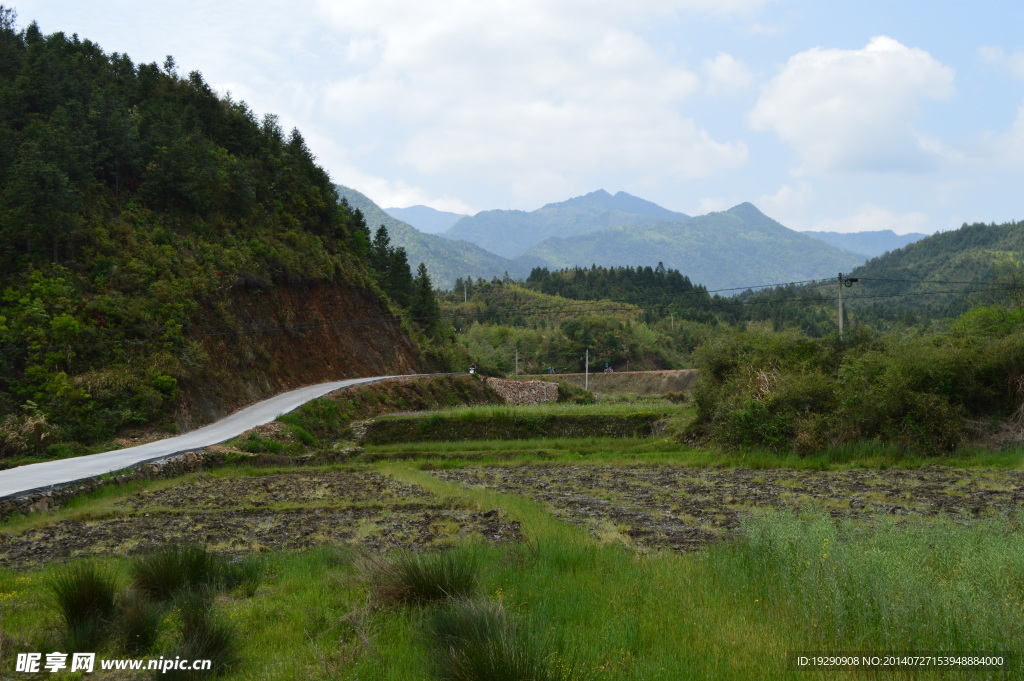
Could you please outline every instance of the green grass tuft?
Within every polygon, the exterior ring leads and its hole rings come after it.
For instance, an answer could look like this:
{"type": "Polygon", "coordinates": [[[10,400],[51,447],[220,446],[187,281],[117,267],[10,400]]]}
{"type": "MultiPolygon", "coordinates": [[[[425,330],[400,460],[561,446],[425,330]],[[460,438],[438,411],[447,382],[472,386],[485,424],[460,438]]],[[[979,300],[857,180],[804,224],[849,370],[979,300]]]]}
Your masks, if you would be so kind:
{"type": "Polygon", "coordinates": [[[186,591],[179,595],[178,604],[180,611],[178,626],[179,646],[172,654],[186,660],[211,660],[211,670],[171,670],[154,674],[155,679],[178,681],[191,681],[195,679],[206,679],[222,675],[240,662],[240,646],[237,633],[233,627],[214,613],[209,591],[186,591]]]}
{"type": "Polygon", "coordinates": [[[467,551],[447,551],[436,553],[420,553],[404,550],[395,553],[387,560],[367,560],[363,568],[372,592],[379,601],[385,603],[407,603],[418,604],[472,596],[477,590],[479,565],[475,555],[467,551]]]}
{"type": "Polygon", "coordinates": [[[67,647],[72,650],[85,651],[97,649],[107,638],[108,626],[114,615],[117,600],[118,584],[114,576],[93,562],[75,564],[60,570],[52,577],[49,586],[55,605],[63,621],[67,647]]]}
{"type": "Polygon", "coordinates": [[[553,649],[521,622],[509,616],[501,604],[490,601],[462,599],[452,602],[449,607],[434,612],[429,621],[429,631],[434,647],[434,662],[437,676],[444,681],[519,681],[525,679],[533,681],[577,681],[587,678],[581,668],[560,661],[554,653],[553,649]]]}
{"type": "Polygon", "coordinates": [[[259,564],[252,560],[233,563],[226,558],[208,550],[204,547],[174,545],[163,548],[149,555],[136,559],[131,568],[134,586],[157,601],[170,601],[182,590],[203,588],[218,589],[233,589],[241,586],[248,594],[254,593],[260,577],[259,564]]]}
{"type": "Polygon", "coordinates": [[[151,650],[159,637],[161,625],[164,615],[164,607],[150,599],[147,595],[135,589],[126,589],[119,595],[116,615],[119,638],[125,650],[132,653],[143,653],[151,650]]]}

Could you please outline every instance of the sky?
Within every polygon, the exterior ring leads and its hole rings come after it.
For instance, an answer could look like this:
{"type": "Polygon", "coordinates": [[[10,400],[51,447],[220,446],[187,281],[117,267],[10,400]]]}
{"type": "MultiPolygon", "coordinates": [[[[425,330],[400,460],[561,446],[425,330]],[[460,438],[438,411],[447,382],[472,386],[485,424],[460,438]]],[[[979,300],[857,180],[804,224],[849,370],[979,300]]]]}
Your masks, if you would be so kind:
{"type": "Polygon", "coordinates": [[[296,126],[334,181],[355,188],[383,207],[422,205],[465,214],[495,208],[529,210],[598,189],[621,190],[695,216],[749,201],[783,224],[796,230],[932,232],[958,228],[962,223],[1024,220],[1024,24],[1024,3],[1007,1],[911,0],[634,0],[630,3],[599,0],[295,0],[285,3],[256,0],[149,0],[7,0],[22,27],[35,19],[44,33],[73,33],[141,63],[174,58],[182,75],[197,69],[217,92],[245,102],[259,115],[276,114],[287,131],[296,126]]]}

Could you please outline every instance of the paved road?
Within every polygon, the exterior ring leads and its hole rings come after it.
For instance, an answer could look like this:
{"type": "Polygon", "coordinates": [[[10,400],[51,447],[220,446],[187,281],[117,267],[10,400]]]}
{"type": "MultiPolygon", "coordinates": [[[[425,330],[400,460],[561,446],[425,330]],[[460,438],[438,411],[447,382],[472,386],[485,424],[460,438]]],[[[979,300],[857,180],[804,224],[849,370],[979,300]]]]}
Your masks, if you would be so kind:
{"type": "Polygon", "coordinates": [[[241,410],[219,421],[182,435],[133,447],[90,455],[22,466],[0,472],[0,497],[79,480],[126,468],[138,463],[227,441],[254,427],[274,420],[277,416],[291,411],[308,401],[346,387],[383,380],[394,376],[352,379],[314,385],[284,393],[241,410]]]}

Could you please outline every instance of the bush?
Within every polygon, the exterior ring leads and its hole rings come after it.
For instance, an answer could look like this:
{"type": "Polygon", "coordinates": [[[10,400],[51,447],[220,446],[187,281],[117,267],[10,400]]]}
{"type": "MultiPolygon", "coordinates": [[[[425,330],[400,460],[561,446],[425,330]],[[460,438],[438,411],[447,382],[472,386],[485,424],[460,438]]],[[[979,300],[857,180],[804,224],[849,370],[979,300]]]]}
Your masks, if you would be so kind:
{"type": "Polygon", "coordinates": [[[966,338],[941,334],[870,337],[863,334],[842,345],[834,339],[812,341],[793,331],[774,334],[758,328],[716,339],[696,353],[702,376],[693,394],[698,416],[683,437],[688,440],[710,437],[730,447],[757,446],[808,454],[826,447],[862,441],[891,443],[906,451],[930,454],[948,453],[964,443],[968,418],[987,419],[1011,416],[1022,400],[1013,382],[1024,373],[1024,333],[1002,338],[966,338]]]}
{"type": "Polygon", "coordinates": [[[477,587],[478,562],[472,554],[461,551],[449,551],[437,553],[419,553],[408,551],[399,551],[386,561],[368,560],[362,572],[369,578],[371,590],[379,601],[397,603],[422,603],[442,601],[452,598],[466,598],[472,595],[477,587]]]}
{"type": "Polygon", "coordinates": [[[558,392],[557,401],[578,404],[595,404],[595,398],[593,393],[571,383],[563,382],[558,382],[557,387],[558,392]]]}

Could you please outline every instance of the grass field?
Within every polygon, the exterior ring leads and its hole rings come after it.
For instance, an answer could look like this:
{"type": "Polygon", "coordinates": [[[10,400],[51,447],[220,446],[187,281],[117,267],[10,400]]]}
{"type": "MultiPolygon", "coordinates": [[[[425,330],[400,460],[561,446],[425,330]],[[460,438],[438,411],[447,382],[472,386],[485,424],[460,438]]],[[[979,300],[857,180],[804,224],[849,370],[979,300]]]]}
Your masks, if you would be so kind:
{"type": "Polygon", "coordinates": [[[55,599],[54,584],[66,584],[76,565],[96,566],[88,595],[111,593],[114,603],[90,620],[111,631],[150,632],[133,638],[118,632],[91,644],[102,657],[147,658],[217,650],[223,666],[194,678],[404,680],[517,678],[575,680],[1024,678],[1024,531],[1024,452],[968,452],[946,459],[908,459],[887,448],[859,445],[804,458],[753,452],[727,454],[689,448],[666,439],[537,440],[402,444],[367,448],[359,462],[312,467],[230,467],[186,477],[103,489],[50,515],[11,519],[0,527],[0,678],[33,678],[13,672],[15,652],[70,651],[83,640],[55,599]],[[795,671],[792,657],[798,652],[1011,653],[999,670],[916,669],[795,671]],[[199,591],[169,586],[163,599],[139,597],[141,556],[151,555],[148,583],[189,583],[180,573],[155,572],[162,546],[207,545],[216,559],[198,556],[194,562],[212,566],[199,591]]]}

